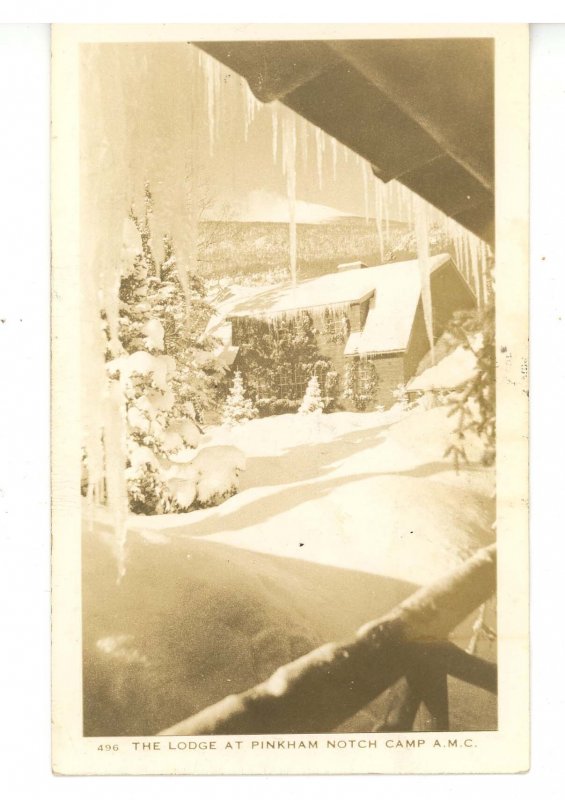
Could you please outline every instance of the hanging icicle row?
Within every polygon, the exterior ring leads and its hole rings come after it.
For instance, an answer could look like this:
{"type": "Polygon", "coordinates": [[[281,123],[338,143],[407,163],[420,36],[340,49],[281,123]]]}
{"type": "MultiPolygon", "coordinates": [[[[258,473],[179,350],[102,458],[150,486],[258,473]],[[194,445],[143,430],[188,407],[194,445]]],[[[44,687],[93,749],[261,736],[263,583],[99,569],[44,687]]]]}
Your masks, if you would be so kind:
{"type": "Polygon", "coordinates": [[[89,88],[84,97],[86,115],[90,121],[82,143],[89,158],[84,158],[81,176],[81,316],[82,368],[81,421],[88,476],[87,497],[91,503],[105,500],[114,523],[114,541],[119,580],[124,575],[128,504],[125,472],[127,457],[125,442],[125,412],[123,395],[117,392],[115,381],[110,381],[106,369],[106,351],[119,356],[119,284],[123,257],[127,254],[128,245],[126,231],[132,224],[127,218],[132,181],[123,179],[122,161],[131,133],[128,128],[127,101],[119,75],[123,67],[115,51],[105,54],[100,46],[90,45],[85,68],[91,78],[85,83],[89,88]],[[86,164],[96,165],[95,171],[84,168],[86,164]]]}
{"type": "Polygon", "coordinates": [[[475,295],[478,307],[483,308],[491,300],[491,290],[489,272],[489,266],[490,250],[484,241],[452,219],[443,219],[444,229],[454,251],[454,259],[458,269],[475,295]]]}

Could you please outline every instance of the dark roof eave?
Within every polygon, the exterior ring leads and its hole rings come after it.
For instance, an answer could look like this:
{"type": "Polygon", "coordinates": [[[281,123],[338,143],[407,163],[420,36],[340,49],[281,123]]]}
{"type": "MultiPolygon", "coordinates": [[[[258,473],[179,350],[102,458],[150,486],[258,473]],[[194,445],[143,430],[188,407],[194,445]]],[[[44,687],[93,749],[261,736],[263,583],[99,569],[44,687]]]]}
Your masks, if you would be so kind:
{"type": "Polygon", "coordinates": [[[245,78],[254,94],[263,102],[278,99],[372,164],[373,170],[383,181],[397,180],[492,245],[494,238],[494,145],[493,54],[492,39],[390,40],[353,41],[197,42],[198,46],[245,78]]]}

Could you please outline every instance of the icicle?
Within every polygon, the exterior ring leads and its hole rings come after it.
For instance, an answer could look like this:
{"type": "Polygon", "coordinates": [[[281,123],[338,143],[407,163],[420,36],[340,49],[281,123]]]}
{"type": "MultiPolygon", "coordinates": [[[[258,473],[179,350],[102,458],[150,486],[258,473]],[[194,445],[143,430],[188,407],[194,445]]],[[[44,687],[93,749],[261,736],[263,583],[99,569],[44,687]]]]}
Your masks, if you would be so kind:
{"type": "Polygon", "coordinates": [[[105,365],[107,347],[118,354],[119,297],[118,292],[121,267],[120,254],[124,244],[124,221],[131,201],[133,183],[128,164],[124,165],[124,156],[131,141],[129,98],[123,89],[131,75],[125,73],[123,56],[115,48],[106,53],[101,46],[90,45],[85,54],[85,89],[83,100],[85,116],[89,121],[80,134],[85,156],[81,164],[81,242],[81,418],[89,481],[87,495],[91,502],[102,499],[100,489],[104,481],[109,513],[114,517],[115,548],[118,562],[118,578],[123,574],[128,504],[125,480],[126,450],[120,431],[123,420],[118,409],[109,402],[110,387],[105,365]],[[109,462],[113,457],[117,466],[111,474],[108,470],[109,462]],[[110,343],[104,331],[104,325],[108,331],[110,343]],[[105,323],[100,314],[105,311],[105,323]],[[111,435],[117,430],[117,439],[111,435]]]}
{"type": "Polygon", "coordinates": [[[306,314],[310,317],[315,327],[319,329],[323,329],[328,318],[346,318],[350,309],[350,303],[338,303],[328,306],[327,304],[315,305],[303,308],[277,311],[271,311],[266,314],[257,314],[256,318],[265,320],[276,329],[282,324],[297,322],[303,319],[306,314]]]}
{"type": "Polygon", "coordinates": [[[395,181],[394,181],[396,196],[397,211],[396,214],[397,219],[403,222],[408,222],[408,214],[404,204],[403,189],[402,185],[395,181]]]}
{"type": "Polygon", "coordinates": [[[285,117],[283,124],[283,168],[287,181],[287,192],[289,212],[289,233],[290,267],[292,285],[296,286],[297,274],[297,237],[296,214],[296,122],[294,114],[291,113],[285,117]]]}
{"type": "Polygon", "coordinates": [[[375,192],[375,213],[377,232],[379,243],[381,265],[385,260],[385,255],[382,220],[382,183],[379,179],[375,178],[374,184],[375,192]]]}
{"type": "Polygon", "coordinates": [[[205,73],[207,78],[207,101],[208,119],[209,133],[210,155],[213,155],[215,131],[215,84],[213,72],[213,67],[211,76],[208,68],[205,73]]]}
{"type": "MultiPolygon", "coordinates": [[[[465,274],[468,276],[468,280],[471,280],[470,246],[469,239],[469,233],[467,229],[463,228],[461,229],[462,239],[462,245],[464,265],[465,274]]],[[[475,283],[475,293],[477,293],[477,286],[475,283]]],[[[474,281],[474,275],[473,278],[474,281]]]]}
{"type": "Polygon", "coordinates": [[[484,278],[480,266],[480,249],[479,240],[471,234],[468,234],[467,241],[470,252],[471,267],[477,300],[478,307],[481,308],[484,306],[484,289],[483,280],[484,278]]]}
{"type": "Polygon", "coordinates": [[[484,294],[485,304],[491,301],[492,293],[491,278],[489,269],[490,249],[485,242],[481,240],[480,243],[480,254],[481,272],[484,282],[484,294]]]}
{"type": "Polygon", "coordinates": [[[459,272],[461,272],[458,253],[455,229],[453,219],[446,217],[445,227],[446,231],[446,236],[451,244],[451,248],[453,255],[453,259],[456,267],[459,272]]]}
{"type": "Polygon", "coordinates": [[[307,120],[301,117],[301,136],[299,137],[299,141],[301,146],[302,164],[303,170],[306,171],[308,166],[308,136],[310,128],[311,127],[307,120]]]}
{"type": "Polygon", "coordinates": [[[318,182],[320,190],[323,186],[323,163],[324,141],[323,137],[324,135],[321,129],[315,126],[315,137],[316,157],[316,161],[318,177],[318,182]]]}
{"type": "Polygon", "coordinates": [[[126,450],[126,433],[125,400],[124,392],[118,381],[111,381],[106,402],[104,432],[105,469],[109,508],[114,509],[115,538],[115,550],[118,572],[118,581],[124,576],[126,570],[125,555],[125,550],[127,538],[127,517],[128,513],[127,486],[124,466],[124,454],[126,450]]]}
{"type": "Polygon", "coordinates": [[[245,141],[248,141],[250,128],[258,110],[260,109],[262,104],[256,99],[245,80],[241,79],[240,85],[242,89],[244,106],[244,137],[245,141]]]}
{"type": "Polygon", "coordinates": [[[452,242],[455,255],[454,257],[457,269],[465,278],[468,283],[468,277],[465,273],[464,268],[463,255],[461,245],[461,240],[459,227],[455,221],[449,218],[448,223],[448,228],[449,236],[452,242]]]}
{"type": "Polygon", "coordinates": [[[395,180],[394,181],[389,182],[389,216],[390,220],[396,221],[398,218],[398,191],[395,180]]]}
{"type": "Polygon", "coordinates": [[[427,203],[414,193],[413,197],[417,251],[420,274],[422,304],[426,329],[430,345],[430,351],[432,366],[435,364],[433,317],[430,275],[429,243],[428,239],[429,233],[428,212],[427,203]]]}
{"type": "MultiPolygon", "coordinates": [[[[209,150],[211,156],[213,155],[215,143],[217,138],[219,127],[219,116],[223,107],[222,96],[223,81],[222,80],[222,67],[216,60],[201,51],[198,51],[197,58],[197,65],[198,69],[195,69],[193,74],[202,76],[204,81],[208,126],[209,150]]],[[[194,102],[196,91],[196,85],[192,90],[192,99],[194,102]]]]}
{"type": "Polygon", "coordinates": [[[408,210],[408,218],[410,226],[414,228],[415,222],[415,214],[413,205],[411,201],[412,195],[410,190],[403,186],[403,191],[405,199],[405,203],[408,210]]]}
{"type": "Polygon", "coordinates": [[[390,240],[390,229],[389,206],[389,197],[388,184],[383,183],[383,200],[384,220],[385,240],[388,247],[390,240]]]}
{"type": "Polygon", "coordinates": [[[272,150],[273,160],[275,164],[277,162],[278,148],[278,132],[279,122],[278,111],[275,103],[271,109],[272,135],[272,150]]]}
{"type": "Polygon", "coordinates": [[[337,169],[338,145],[337,141],[331,136],[330,141],[332,156],[332,162],[333,178],[334,182],[336,181],[337,169]]]}
{"type": "Polygon", "coordinates": [[[368,225],[369,219],[369,177],[368,172],[369,168],[367,163],[363,160],[362,165],[363,188],[364,190],[364,207],[365,221],[368,225]]]}
{"type": "Polygon", "coordinates": [[[468,266],[468,260],[466,256],[465,247],[466,242],[461,228],[456,223],[456,232],[460,263],[460,269],[470,286],[472,286],[472,282],[468,266]]]}

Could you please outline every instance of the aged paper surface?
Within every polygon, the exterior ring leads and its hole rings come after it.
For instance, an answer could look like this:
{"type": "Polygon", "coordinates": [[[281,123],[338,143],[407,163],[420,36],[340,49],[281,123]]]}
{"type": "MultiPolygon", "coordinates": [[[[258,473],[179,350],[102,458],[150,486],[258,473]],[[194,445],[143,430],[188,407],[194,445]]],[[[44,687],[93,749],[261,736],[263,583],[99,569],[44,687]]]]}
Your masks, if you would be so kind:
{"type": "Polygon", "coordinates": [[[527,504],[527,359],[528,35],[527,26],[170,26],[55,26],[53,39],[53,767],[62,774],[451,773],[524,771],[529,764],[527,504]]]}

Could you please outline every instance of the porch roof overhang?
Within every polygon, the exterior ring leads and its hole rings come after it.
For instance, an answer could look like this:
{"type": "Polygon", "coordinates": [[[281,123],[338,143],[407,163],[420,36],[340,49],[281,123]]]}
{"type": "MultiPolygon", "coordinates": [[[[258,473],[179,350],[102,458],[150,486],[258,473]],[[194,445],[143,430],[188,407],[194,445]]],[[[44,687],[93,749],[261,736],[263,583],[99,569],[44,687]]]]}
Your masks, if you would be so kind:
{"type": "Polygon", "coordinates": [[[395,179],[492,245],[494,237],[494,41],[488,38],[428,39],[393,40],[282,41],[194,42],[197,46],[245,78],[256,97],[263,102],[279,100],[371,163],[374,173],[385,182],[395,179]]]}

